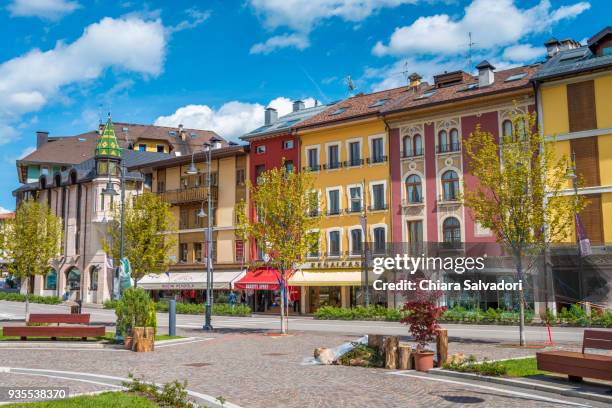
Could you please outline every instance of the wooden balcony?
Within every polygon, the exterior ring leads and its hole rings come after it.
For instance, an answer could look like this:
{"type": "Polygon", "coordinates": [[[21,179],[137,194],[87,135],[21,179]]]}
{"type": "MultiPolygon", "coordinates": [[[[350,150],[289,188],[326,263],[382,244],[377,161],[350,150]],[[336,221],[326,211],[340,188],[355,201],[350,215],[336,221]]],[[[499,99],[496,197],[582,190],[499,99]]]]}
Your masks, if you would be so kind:
{"type": "MultiPolygon", "coordinates": [[[[162,200],[171,204],[175,204],[206,201],[208,197],[208,187],[195,187],[191,188],[173,190],[169,190],[157,193],[162,200]]],[[[211,191],[213,200],[217,200],[217,186],[213,186],[211,191]]]]}

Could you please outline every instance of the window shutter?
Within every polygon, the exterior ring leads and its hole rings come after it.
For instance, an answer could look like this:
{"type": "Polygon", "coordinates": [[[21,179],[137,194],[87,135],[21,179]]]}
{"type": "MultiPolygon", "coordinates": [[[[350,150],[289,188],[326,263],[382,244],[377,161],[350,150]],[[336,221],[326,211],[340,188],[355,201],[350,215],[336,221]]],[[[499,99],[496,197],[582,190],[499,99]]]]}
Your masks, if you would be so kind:
{"type": "Polygon", "coordinates": [[[592,80],[567,85],[568,112],[570,132],[597,129],[594,89],[594,83],[592,80]]]}
{"type": "Polygon", "coordinates": [[[585,197],[588,201],[587,205],[580,214],[581,221],[588,239],[594,244],[600,244],[604,242],[603,231],[603,224],[601,204],[601,194],[593,194],[585,197]]]}
{"type": "Polygon", "coordinates": [[[598,151],[598,141],[596,136],[584,138],[572,139],[570,143],[571,150],[576,154],[576,171],[583,186],[600,186],[598,151]]]}

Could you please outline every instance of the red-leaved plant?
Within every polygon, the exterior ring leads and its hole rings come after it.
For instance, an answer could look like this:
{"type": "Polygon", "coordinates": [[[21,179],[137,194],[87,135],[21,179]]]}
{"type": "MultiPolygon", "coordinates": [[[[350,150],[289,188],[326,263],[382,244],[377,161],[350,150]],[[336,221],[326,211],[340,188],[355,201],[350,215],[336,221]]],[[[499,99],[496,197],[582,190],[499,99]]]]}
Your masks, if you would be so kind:
{"type": "Polygon", "coordinates": [[[406,302],[402,310],[408,312],[400,322],[409,326],[409,330],[414,337],[417,344],[417,351],[425,351],[428,344],[434,341],[439,329],[438,320],[447,308],[446,306],[438,306],[438,301],[442,295],[441,291],[429,290],[423,290],[419,288],[419,281],[417,281],[413,299],[406,302]]]}

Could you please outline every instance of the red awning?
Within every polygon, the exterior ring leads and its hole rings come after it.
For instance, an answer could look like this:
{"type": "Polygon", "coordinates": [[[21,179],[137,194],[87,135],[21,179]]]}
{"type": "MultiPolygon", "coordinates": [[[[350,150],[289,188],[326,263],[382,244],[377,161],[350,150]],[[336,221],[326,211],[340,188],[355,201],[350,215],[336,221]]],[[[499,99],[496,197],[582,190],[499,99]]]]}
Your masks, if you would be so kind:
{"type": "Polygon", "coordinates": [[[264,290],[278,290],[280,287],[280,273],[278,270],[271,268],[259,268],[255,270],[249,270],[244,277],[234,283],[234,287],[237,289],[264,290]]]}

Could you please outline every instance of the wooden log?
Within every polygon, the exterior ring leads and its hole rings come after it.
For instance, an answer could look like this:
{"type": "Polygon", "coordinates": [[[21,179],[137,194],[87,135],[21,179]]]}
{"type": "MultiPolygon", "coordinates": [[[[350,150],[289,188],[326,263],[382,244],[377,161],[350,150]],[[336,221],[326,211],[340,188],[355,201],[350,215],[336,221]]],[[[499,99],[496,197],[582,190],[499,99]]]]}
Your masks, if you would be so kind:
{"type": "Polygon", "coordinates": [[[369,347],[377,349],[380,355],[382,355],[383,349],[383,337],[382,335],[370,334],[372,335],[368,335],[368,345],[369,347]]]}
{"type": "Polygon", "coordinates": [[[150,327],[135,327],[133,330],[133,340],[134,344],[132,349],[137,352],[149,352],[154,350],[154,328],[150,327]]]}
{"type": "Polygon", "coordinates": [[[438,331],[437,342],[437,355],[438,367],[442,367],[442,365],[446,363],[448,359],[448,333],[447,329],[441,329],[438,331]]]}
{"type": "Polygon", "coordinates": [[[389,336],[384,339],[384,354],[385,368],[390,369],[396,369],[398,364],[398,358],[399,336],[389,336]]]}
{"type": "Polygon", "coordinates": [[[413,369],[412,358],[412,345],[403,343],[399,345],[399,359],[398,368],[401,370],[408,370],[413,369]]]}

